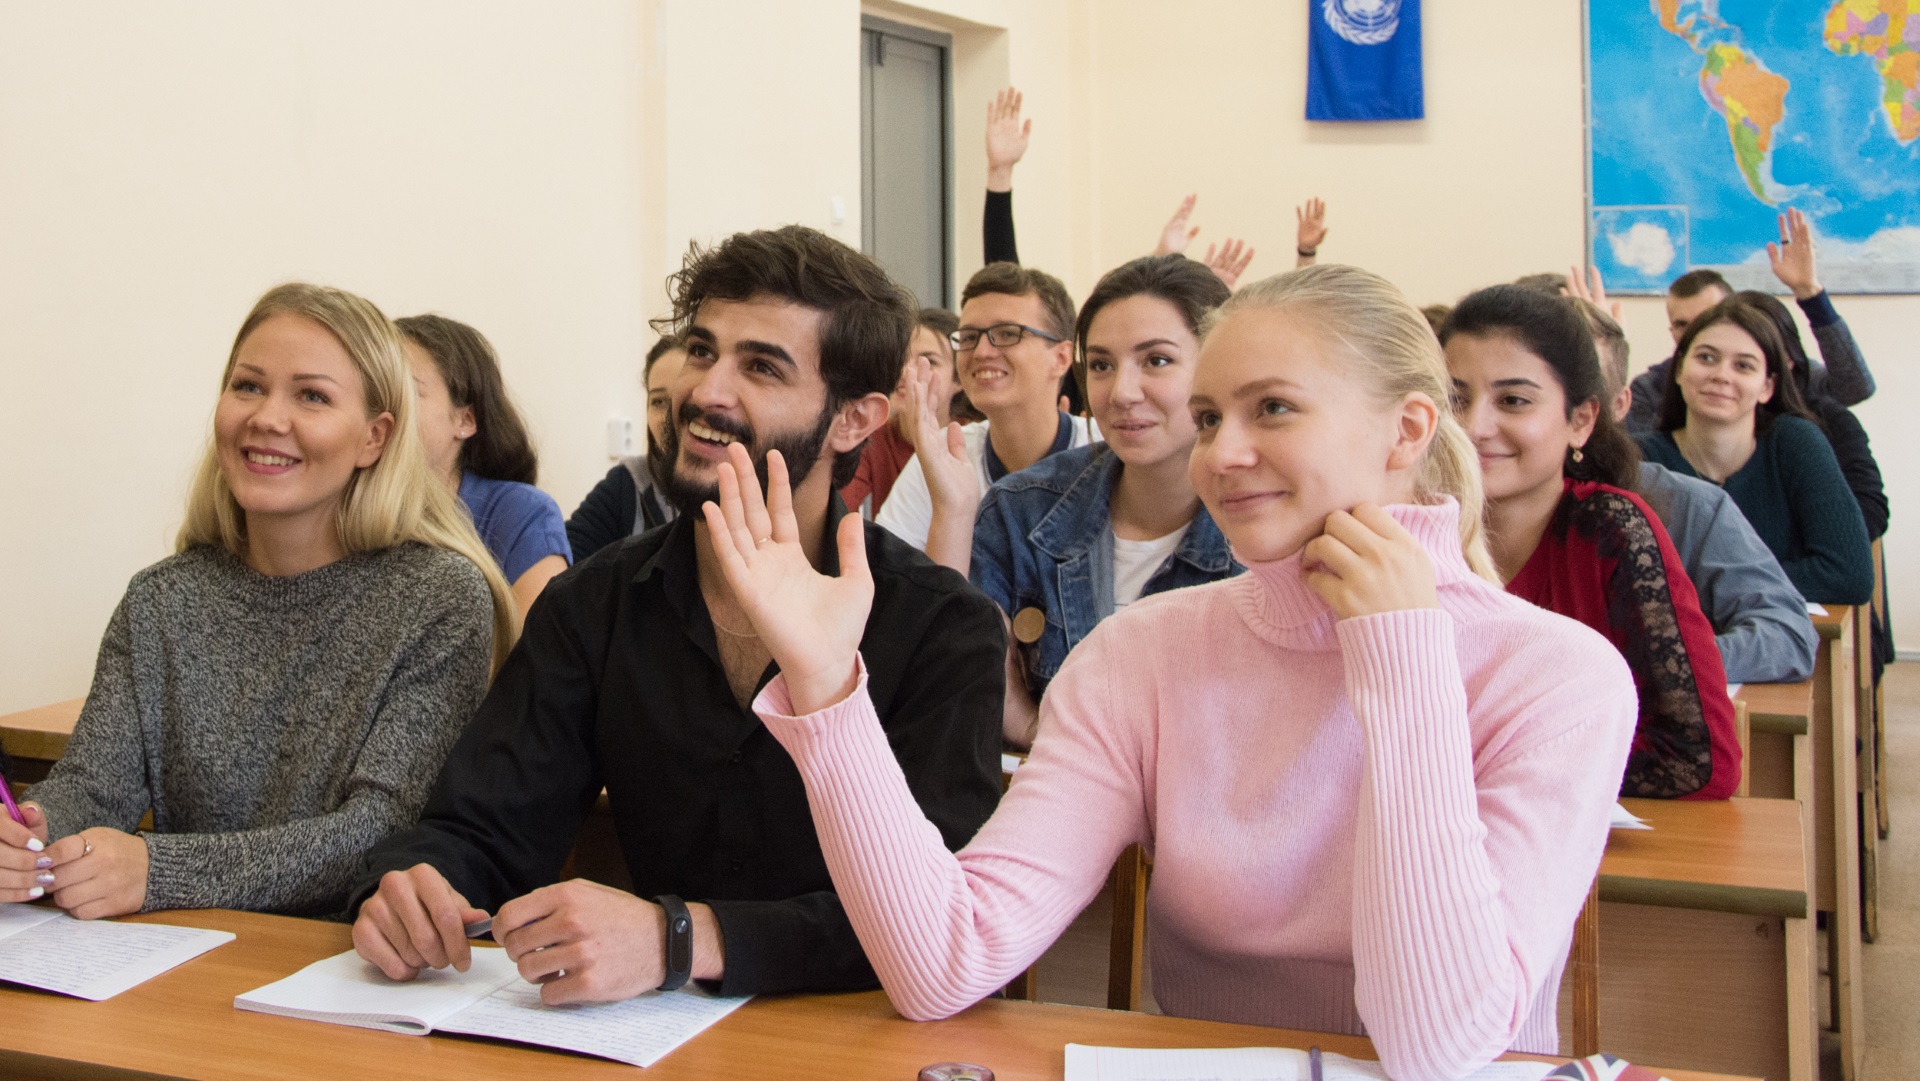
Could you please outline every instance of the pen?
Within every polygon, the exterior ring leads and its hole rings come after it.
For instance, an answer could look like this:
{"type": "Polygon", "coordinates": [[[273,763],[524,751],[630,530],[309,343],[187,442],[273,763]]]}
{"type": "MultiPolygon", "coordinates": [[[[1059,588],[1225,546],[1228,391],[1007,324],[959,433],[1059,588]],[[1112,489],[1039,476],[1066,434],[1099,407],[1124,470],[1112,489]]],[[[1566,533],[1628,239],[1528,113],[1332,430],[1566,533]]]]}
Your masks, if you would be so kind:
{"type": "Polygon", "coordinates": [[[469,939],[477,938],[489,934],[491,929],[491,916],[464,926],[463,933],[469,939]]]}
{"type": "Polygon", "coordinates": [[[0,777],[0,802],[4,802],[5,809],[12,819],[24,827],[27,824],[6,782],[4,777],[0,777]]]}
{"type": "Polygon", "coordinates": [[[1316,1046],[1311,1046],[1308,1052],[1309,1057],[1310,1081],[1323,1081],[1322,1055],[1320,1049],[1316,1046]]]}

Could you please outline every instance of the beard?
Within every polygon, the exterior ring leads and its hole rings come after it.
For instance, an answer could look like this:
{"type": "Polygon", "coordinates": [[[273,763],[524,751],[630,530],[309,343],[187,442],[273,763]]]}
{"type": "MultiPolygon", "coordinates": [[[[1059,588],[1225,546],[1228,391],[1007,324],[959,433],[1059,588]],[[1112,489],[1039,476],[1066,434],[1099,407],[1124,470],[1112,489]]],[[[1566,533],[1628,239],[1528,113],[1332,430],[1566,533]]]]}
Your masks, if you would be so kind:
{"type": "Polygon", "coordinates": [[[824,407],[812,429],[770,434],[763,445],[750,424],[707,412],[688,401],[667,428],[661,448],[662,466],[658,475],[666,497],[680,514],[697,515],[705,502],[719,503],[719,484],[696,482],[685,477],[680,460],[680,444],[686,424],[697,421],[748,446],[763,499],[768,486],[767,463],[768,453],[778,449],[786,463],[790,488],[798,488],[814,467],[829,434],[836,410],[824,407]]]}

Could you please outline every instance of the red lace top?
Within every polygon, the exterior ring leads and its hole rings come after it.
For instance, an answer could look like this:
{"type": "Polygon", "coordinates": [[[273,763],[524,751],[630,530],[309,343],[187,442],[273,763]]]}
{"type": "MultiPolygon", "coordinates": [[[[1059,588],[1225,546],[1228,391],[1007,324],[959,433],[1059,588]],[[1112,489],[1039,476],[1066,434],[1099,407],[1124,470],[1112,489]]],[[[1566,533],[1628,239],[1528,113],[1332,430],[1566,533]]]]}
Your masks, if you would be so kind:
{"type": "Polygon", "coordinates": [[[1654,513],[1634,494],[1602,483],[1568,479],[1562,499],[1535,552],[1507,587],[1509,593],[1581,622],[1608,638],[1629,663],[1639,696],[1639,719],[1620,793],[1627,797],[1725,799],[1738,787],[1742,766],[1735,728],[1735,714],[1712,627],[1668,535],[1654,513]]]}

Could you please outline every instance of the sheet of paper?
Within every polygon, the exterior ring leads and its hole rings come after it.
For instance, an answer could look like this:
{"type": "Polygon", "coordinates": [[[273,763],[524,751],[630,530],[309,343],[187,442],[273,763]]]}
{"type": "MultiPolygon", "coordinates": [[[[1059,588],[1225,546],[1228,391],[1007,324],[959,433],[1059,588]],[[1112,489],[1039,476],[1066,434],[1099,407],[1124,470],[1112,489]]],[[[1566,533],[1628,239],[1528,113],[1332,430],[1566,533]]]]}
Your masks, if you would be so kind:
{"type": "Polygon", "coordinates": [[[1739,683],[1729,683],[1727,686],[1728,695],[1730,699],[1737,699],[1743,688],[1743,684],[1739,683]]]}
{"type": "Polygon", "coordinates": [[[1018,755],[1003,752],[1001,756],[1002,762],[1003,773],[1011,773],[1017,770],[1024,760],[1018,755]]]}
{"type": "Polygon", "coordinates": [[[95,1001],[108,999],[235,938],[232,933],[166,925],[79,921],[58,912],[54,917],[0,939],[0,974],[10,981],[95,1001]]]}
{"type": "Polygon", "coordinates": [[[0,903],[0,940],[19,932],[61,916],[61,910],[50,906],[13,903],[0,903]]]}
{"type": "Polygon", "coordinates": [[[1816,603],[1808,602],[1806,608],[1809,615],[1814,616],[1826,616],[1830,614],[1828,610],[1823,605],[1816,603]]]}
{"type": "Polygon", "coordinates": [[[519,981],[518,970],[502,948],[473,948],[473,962],[466,974],[449,969],[422,971],[413,981],[401,983],[389,979],[351,950],[316,962],[289,977],[235,997],[235,1006],[240,1009],[423,1036],[446,1018],[479,1001],[505,983],[519,981]]]}
{"type": "MultiPolygon", "coordinates": [[[[1193,1049],[1146,1049],[1103,1047],[1069,1044],[1066,1048],[1065,1081],[1308,1081],[1308,1055],[1304,1051],[1274,1048],[1193,1049]]],[[[1322,1073],[1326,1081],[1384,1081],[1387,1075],[1377,1061],[1354,1060],[1334,1053],[1322,1056],[1322,1073]]],[[[1549,1064],[1530,1062],[1494,1062],[1471,1075],[1464,1081],[1538,1081],[1552,1068],[1549,1064]]]]}
{"type": "Polygon", "coordinates": [[[581,1006],[547,1006],[540,999],[538,987],[516,979],[496,990],[487,998],[436,1026],[439,1030],[516,1041],[590,1054],[646,1068],[749,1000],[744,997],[716,997],[691,987],[674,992],[651,992],[621,1002],[581,1006]]]}
{"type": "Polygon", "coordinates": [[[1654,829],[1651,825],[1626,810],[1622,804],[1615,802],[1611,816],[1610,829],[1649,830],[1654,829]]]}

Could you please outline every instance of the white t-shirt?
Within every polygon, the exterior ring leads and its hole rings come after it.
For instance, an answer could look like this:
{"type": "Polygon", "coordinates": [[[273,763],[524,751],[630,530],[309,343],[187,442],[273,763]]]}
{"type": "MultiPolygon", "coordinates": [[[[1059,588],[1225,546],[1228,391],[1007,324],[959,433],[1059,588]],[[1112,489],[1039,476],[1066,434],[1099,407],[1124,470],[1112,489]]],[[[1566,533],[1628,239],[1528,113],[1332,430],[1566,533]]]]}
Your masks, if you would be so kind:
{"type": "Polygon", "coordinates": [[[1169,557],[1179,546],[1190,526],[1183,526],[1174,532],[1151,540],[1135,541],[1114,537],[1114,575],[1113,594],[1115,610],[1119,610],[1138,599],[1148,582],[1169,557]]]}
{"type": "MultiPolygon", "coordinates": [[[[918,455],[908,461],[895,482],[875,522],[918,549],[925,549],[930,530],[933,509],[930,494],[918,455]]],[[[963,425],[962,432],[968,456],[975,465],[982,492],[991,485],[986,463],[989,422],[983,421],[963,425]]],[[[1080,417],[1069,417],[1072,435],[1069,449],[1085,446],[1097,439],[1090,420],[1080,417]]]]}

